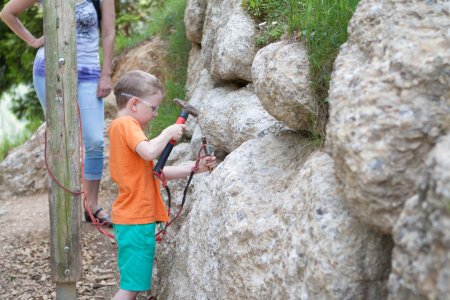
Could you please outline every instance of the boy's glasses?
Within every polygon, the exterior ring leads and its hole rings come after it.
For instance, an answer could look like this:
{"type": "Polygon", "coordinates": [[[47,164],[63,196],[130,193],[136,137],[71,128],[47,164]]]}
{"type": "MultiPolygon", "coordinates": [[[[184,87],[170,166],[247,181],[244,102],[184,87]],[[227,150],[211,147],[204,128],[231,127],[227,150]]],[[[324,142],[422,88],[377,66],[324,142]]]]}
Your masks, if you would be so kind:
{"type": "Polygon", "coordinates": [[[152,113],[155,114],[156,114],[159,108],[159,105],[155,106],[149,104],[145,101],[136,96],[126,93],[121,93],[121,95],[126,97],[135,98],[139,100],[140,102],[149,107],[152,109],[152,113]]]}

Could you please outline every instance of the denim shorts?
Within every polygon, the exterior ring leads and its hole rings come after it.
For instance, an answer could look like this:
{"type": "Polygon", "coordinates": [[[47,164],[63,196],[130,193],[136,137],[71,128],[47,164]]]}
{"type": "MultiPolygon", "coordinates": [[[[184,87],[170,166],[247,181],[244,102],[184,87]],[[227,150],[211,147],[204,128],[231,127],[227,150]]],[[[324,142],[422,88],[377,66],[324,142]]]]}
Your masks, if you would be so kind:
{"type": "Polygon", "coordinates": [[[156,223],[129,225],[117,224],[113,224],[114,232],[118,245],[118,264],[120,276],[120,288],[123,290],[137,292],[151,290],[152,271],[155,253],[156,243],[155,235],[156,223]]]}
{"type": "MultiPolygon", "coordinates": [[[[99,180],[102,176],[104,156],[103,157],[104,139],[104,105],[103,100],[96,95],[98,83],[97,81],[91,81],[87,82],[78,82],[78,101],[80,109],[83,135],[84,155],[85,159],[84,164],[84,175],[86,180],[99,180]]],[[[44,112],[46,112],[45,85],[45,77],[33,73],[33,81],[35,90],[44,112]]]]}

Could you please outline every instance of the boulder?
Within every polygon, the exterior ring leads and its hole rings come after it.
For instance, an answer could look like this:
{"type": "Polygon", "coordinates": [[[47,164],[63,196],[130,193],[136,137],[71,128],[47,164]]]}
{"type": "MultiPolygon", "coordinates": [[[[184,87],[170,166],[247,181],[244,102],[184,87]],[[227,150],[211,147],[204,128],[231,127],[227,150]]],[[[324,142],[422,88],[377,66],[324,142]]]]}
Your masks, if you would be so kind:
{"type": "Polygon", "coordinates": [[[252,63],[257,51],[255,40],[256,36],[255,24],[252,18],[239,10],[235,13],[231,15],[226,23],[218,29],[217,34],[216,42],[213,49],[211,64],[211,75],[218,81],[224,81],[243,80],[248,82],[252,82],[252,75],[251,71],[252,63]]]}
{"type": "Polygon", "coordinates": [[[113,60],[113,74],[111,80],[114,84],[125,72],[133,70],[141,70],[154,75],[164,83],[165,81],[164,70],[163,66],[166,64],[167,50],[167,42],[157,37],[149,41],[145,41],[133,48],[123,52],[113,60]]]}
{"type": "MultiPolygon", "coordinates": [[[[120,77],[125,73],[132,70],[141,70],[154,75],[164,84],[165,80],[166,80],[165,75],[164,65],[166,65],[167,51],[167,42],[157,37],[150,40],[143,41],[135,47],[124,51],[117,57],[113,58],[113,67],[111,81],[113,87],[120,77]]],[[[113,91],[105,98],[105,102],[115,106],[116,104],[116,100],[113,91]]]]}
{"type": "Polygon", "coordinates": [[[268,45],[258,52],[253,62],[252,69],[252,75],[256,93],[266,111],[276,119],[282,122],[291,129],[298,130],[309,130],[309,121],[317,115],[317,105],[312,96],[310,86],[309,65],[307,51],[301,43],[290,43],[283,41],[268,45]]]}
{"type": "Polygon", "coordinates": [[[4,160],[0,162],[0,189],[3,193],[0,193],[0,199],[6,200],[14,196],[19,196],[32,195],[46,191],[48,188],[48,181],[47,172],[44,155],[45,141],[45,134],[46,126],[44,122],[37,130],[24,144],[14,149],[4,160]]]}
{"type": "Polygon", "coordinates": [[[285,129],[284,125],[278,122],[263,109],[251,85],[241,89],[232,85],[229,85],[213,89],[206,93],[203,101],[200,105],[200,114],[198,120],[203,134],[208,138],[209,142],[218,150],[229,153],[235,149],[241,144],[246,141],[266,134],[270,132],[275,132],[285,129]]]}
{"type": "Polygon", "coordinates": [[[200,44],[202,39],[203,30],[203,26],[205,19],[206,10],[208,2],[208,0],[188,0],[186,6],[184,17],[184,21],[186,30],[186,37],[194,43],[200,44]]]}
{"type": "MultiPolygon", "coordinates": [[[[202,104],[207,93],[213,89],[215,84],[210,74],[207,69],[204,68],[195,75],[194,76],[195,72],[190,73],[189,77],[192,78],[192,84],[188,86],[187,95],[189,103],[194,106],[198,111],[202,105],[202,104]]],[[[202,117],[203,112],[200,112],[200,116],[196,118],[190,118],[186,124],[186,130],[185,132],[187,137],[192,137],[196,128],[198,125],[198,119],[202,117]]]]}
{"type": "Polygon", "coordinates": [[[204,68],[204,62],[201,56],[201,49],[197,44],[192,44],[192,47],[190,51],[189,58],[187,74],[188,76],[186,83],[186,97],[187,99],[191,98],[194,91],[199,86],[198,82],[201,76],[201,73],[204,68]]]}
{"type": "Polygon", "coordinates": [[[242,0],[209,0],[208,3],[203,30],[201,54],[205,62],[205,67],[209,70],[216,81],[226,80],[229,81],[241,81],[239,82],[251,81],[251,65],[256,52],[255,39],[256,33],[254,21],[244,12],[241,4],[242,0]]]}
{"type": "Polygon", "coordinates": [[[389,270],[392,243],[390,239],[366,226],[350,214],[338,188],[331,158],[323,152],[310,153],[315,149],[304,137],[292,132],[282,132],[247,141],[229,155],[211,174],[196,178],[189,196],[190,204],[177,228],[169,233],[168,242],[159,247],[155,281],[156,295],[165,299],[279,299],[386,299],[386,282],[389,270]]]}
{"type": "Polygon", "coordinates": [[[336,173],[344,191],[346,200],[355,213],[366,223],[371,224],[385,233],[391,233],[406,200],[416,194],[416,181],[422,181],[426,174],[424,160],[440,136],[450,129],[450,75],[448,71],[450,63],[450,36],[447,31],[450,26],[450,3],[439,1],[393,1],[363,0],[359,5],[349,25],[349,39],[342,47],[335,62],[329,94],[330,114],[327,130],[327,149],[335,161],[336,173]]]}
{"type": "Polygon", "coordinates": [[[449,151],[450,147],[450,135],[446,135],[435,147],[428,157],[426,165],[427,169],[426,180],[420,187],[420,193],[414,196],[407,201],[398,221],[394,227],[393,234],[395,245],[392,260],[392,271],[389,278],[389,299],[449,299],[450,295],[450,159],[449,151]]]}

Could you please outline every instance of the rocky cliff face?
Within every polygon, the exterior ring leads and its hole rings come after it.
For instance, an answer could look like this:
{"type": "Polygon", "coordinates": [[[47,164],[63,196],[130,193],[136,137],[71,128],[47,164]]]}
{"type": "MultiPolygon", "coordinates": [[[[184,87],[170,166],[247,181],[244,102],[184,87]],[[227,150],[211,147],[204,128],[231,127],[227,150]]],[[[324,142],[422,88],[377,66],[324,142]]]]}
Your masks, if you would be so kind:
{"type": "Polygon", "coordinates": [[[445,1],[366,1],[361,2],[349,26],[349,40],[342,48],[335,64],[332,83],[330,89],[330,119],[327,129],[327,148],[335,163],[336,173],[344,194],[344,200],[359,219],[379,230],[393,236],[395,245],[392,257],[392,270],[389,280],[389,299],[450,299],[449,235],[450,212],[448,203],[450,187],[448,161],[450,155],[447,135],[450,128],[450,3],[445,1]]]}
{"type": "MultiPolygon", "coordinates": [[[[282,41],[257,50],[255,43],[255,25],[241,8],[241,0],[188,0],[185,17],[187,36],[193,43],[189,64],[187,88],[188,100],[201,111],[198,120],[189,120],[188,131],[190,142],[176,146],[169,163],[176,163],[195,157],[202,135],[206,136],[223,162],[212,172],[194,177],[183,214],[169,229],[165,242],[158,246],[152,293],[164,299],[450,299],[450,135],[450,3],[446,1],[424,1],[362,0],[349,25],[349,40],[342,47],[335,64],[329,96],[330,114],[325,148],[318,149],[304,134],[310,116],[318,113],[310,94],[308,61],[302,43],[282,41]]],[[[0,164],[3,196],[10,197],[45,187],[44,164],[38,153],[42,147],[34,138],[0,164]],[[30,189],[20,189],[24,182],[34,182],[30,189]]],[[[171,182],[175,206],[179,207],[186,180],[171,182]]],[[[107,171],[102,189],[114,192],[107,171]]]]}

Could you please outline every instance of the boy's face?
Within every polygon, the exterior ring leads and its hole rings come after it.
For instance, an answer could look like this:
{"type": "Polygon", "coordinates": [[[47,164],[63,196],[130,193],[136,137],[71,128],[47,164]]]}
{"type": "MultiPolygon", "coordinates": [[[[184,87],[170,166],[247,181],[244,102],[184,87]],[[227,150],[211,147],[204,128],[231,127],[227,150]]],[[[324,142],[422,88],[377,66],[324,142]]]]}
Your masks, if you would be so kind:
{"type": "Polygon", "coordinates": [[[159,106],[162,102],[162,92],[155,93],[156,94],[139,98],[140,97],[134,97],[129,101],[132,101],[131,105],[132,105],[135,111],[135,117],[140,124],[143,128],[153,119],[158,115],[158,110],[159,106]]]}

